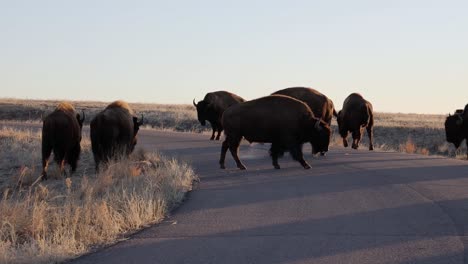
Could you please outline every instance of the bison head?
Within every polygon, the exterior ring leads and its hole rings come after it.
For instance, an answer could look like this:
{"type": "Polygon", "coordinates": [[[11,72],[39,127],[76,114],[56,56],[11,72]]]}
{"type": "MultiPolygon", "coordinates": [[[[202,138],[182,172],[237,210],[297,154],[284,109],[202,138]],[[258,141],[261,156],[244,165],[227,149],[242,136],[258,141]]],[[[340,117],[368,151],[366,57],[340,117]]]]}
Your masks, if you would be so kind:
{"type": "Polygon", "coordinates": [[[77,113],[76,116],[77,120],[79,124],[80,128],[82,128],[85,118],[85,114],[83,110],[82,113],[81,117],[80,114],[77,113]]]}
{"type": "Polygon", "coordinates": [[[328,152],[328,148],[330,140],[331,134],[331,130],[327,123],[323,121],[320,119],[316,120],[315,119],[313,125],[312,136],[310,142],[312,144],[313,154],[322,153],[328,152]]]}
{"type": "Polygon", "coordinates": [[[137,139],[136,137],[139,130],[140,126],[144,124],[144,120],[143,115],[142,113],[141,118],[139,121],[137,117],[133,116],[133,122],[134,132],[132,141],[131,148],[130,152],[132,152],[134,148],[137,143],[137,139]]]}
{"type": "Polygon", "coordinates": [[[195,103],[195,98],[193,101],[193,105],[196,107],[197,111],[197,115],[198,119],[202,126],[204,126],[206,125],[206,121],[208,118],[208,113],[209,103],[203,100],[198,102],[198,104],[195,103]]]}
{"type": "Polygon", "coordinates": [[[463,126],[463,118],[461,114],[458,113],[454,115],[449,115],[446,119],[445,124],[446,140],[449,142],[454,144],[457,149],[461,144],[464,138],[462,124],[463,126]]]}

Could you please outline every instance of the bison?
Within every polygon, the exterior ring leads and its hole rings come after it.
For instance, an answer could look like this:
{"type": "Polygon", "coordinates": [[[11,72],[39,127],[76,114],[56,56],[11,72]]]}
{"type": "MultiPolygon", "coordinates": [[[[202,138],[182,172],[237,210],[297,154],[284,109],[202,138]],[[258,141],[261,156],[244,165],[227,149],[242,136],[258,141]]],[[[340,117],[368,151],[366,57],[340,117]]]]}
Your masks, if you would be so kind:
{"type": "Polygon", "coordinates": [[[101,162],[107,162],[111,159],[129,155],[133,150],[138,141],[136,137],[140,127],[143,123],[143,115],[139,121],[133,111],[126,102],[118,100],[110,104],[93,118],[90,124],[90,134],[93,154],[95,162],[96,171],[98,171],[101,162]]]}
{"type": "Polygon", "coordinates": [[[373,115],[373,109],[372,104],[363,98],[359,93],[353,93],[344,100],[342,111],[339,111],[337,120],[340,134],[343,139],[343,143],[344,147],[348,147],[347,137],[349,132],[351,132],[353,140],[352,147],[354,149],[358,149],[364,128],[366,128],[369,139],[369,150],[373,150],[373,126],[374,122],[373,115]]]}
{"type": "Polygon", "coordinates": [[[280,95],[272,95],[232,106],[225,111],[222,118],[222,123],[224,127],[226,138],[222,144],[220,159],[220,167],[224,169],[225,158],[227,150],[229,149],[239,169],[246,169],[238,157],[238,151],[241,140],[244,137],[247,141],[252,142],[271,143],[270,153],[274,168],[279,170],[278,157],[283,155],[285,151],[289,151],[294,160],[298,161],[305,169],[309,169],[310,165],[303,159],[302,146],[304,142],[311,142],[315,149],[325,151],[328,147],[331,130],[327,123],[315,117],[309,107],[304,103],[291,97],[280,95]]]}
{"type": "MultiPolygon", "coordinates": [[[[453,143],[456,148],[458,149],[465,138],[466,142],[468,148],[468,103],[463,110],[456,110],[454,115],[450,115],[446,118],[445,123],[446,140],[450,143],[453,143]]],[[[468,151],[467,153],[467,159],[468,157],[468,151]]]]}
{"type": "MultiPolygon", "coordinates": [[[[291,87],[274,92],[273,94],[279,94],[289,96],[304,102],[310,107],[315,116],[320,118],[324,121],[330,126],[331,122],[333,116],[337,117],[333,102],[326,96],[316,90],[311,88],[301,87],[291,87]]],[[[312,147],[312,155],[319,152],[312,147]]],[[[325,152],[321,152],[321,156],[325,155],[325,152]]]]}
{"type": "Polygon", "coordinates": [[[48,160],[53,150],[55,160],[59,166],[62,175],[64,172],[64,167],[66,163],[70,165],[71,169],[71,173],[75,172],[77,167],[77,163],[79,159],[81,148],[80,144],[82,136],[82,127],[85,116],[83,111],[82,117],[76,112],[74,108],[71,104],[62,101],[53,112],[46,116],[43,122],[42,133],[42,179],[46,180],[48,178],[47,174],[48,160]]]}
{"type": "Polygon", "coordinates": [[[216,137],[216,141],[220,139],[220,135],[223,130],[221,119],[223,113],[227,108],[231,106],[245,101],[244,99],[232,93],[225,91],[218,91],[212,92],[206,94],[203,100],[196,103],[194,98],[193,105],[196,106],[198,119],[202,126],[206,126],[206,119],[210,122],[213,131],[210,140],[215,140],[215,132],[217,131],[218,133],[216,137]]]}

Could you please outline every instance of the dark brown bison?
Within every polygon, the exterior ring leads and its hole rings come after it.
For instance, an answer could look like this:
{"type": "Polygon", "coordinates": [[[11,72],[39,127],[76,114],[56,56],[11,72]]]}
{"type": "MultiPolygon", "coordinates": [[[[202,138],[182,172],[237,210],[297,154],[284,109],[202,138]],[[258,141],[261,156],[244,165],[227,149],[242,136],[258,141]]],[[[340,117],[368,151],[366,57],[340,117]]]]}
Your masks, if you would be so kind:
{"type": "Polygon", "coordinates": [[[294,160],[296,160],[306,169],[310,168],[309,164],[304,160],[302,150],[302,144],[306,142],[311,142],[316,149],[325,151],[328,146],[331,130],[327,123],[315,117],[309,107],[304,103],[296,99],[287,96],[279,95],[273,95],[246,102],[232,106],[225,111],[222,118],[222,121],[225,131],[226,138],[222,145],[221,153],[219,162],[222,169],[226,168],[224,164],[227,150],[229,149],[239,169],[246,169],[238,157],[238,151],[241,140],[243,137],[250,142],[257,142],[272,143],[270,153],[275,168],[279,170],[278,157],[283,155],[285,151],[289,151],[294,160]]]}
{"type": "MultiPolygon", "coordinates": [[[[316,90],[311,88],[301,87],[292,87],[288,88],[274,92],[273,94],[279,94],[289,96],[304,102],[310,107],[315,117],[321,118],[324,121],[330,126],[333,116],[337,117],[333,102],[326,96],[316,90]]],[[[312,153],[314,154],[318,152],[312,147],[312,153]]],[[[321,156],[325,155],[325,152],[321,152],[321,156]]]]}
{"type": "MultiPolygon", "coordinates": [[[[454,115],[450,115],[446,119],[445,124],[446,140],[449,142],[454,144],[457,149],[459,148],[463,140],[466,139],[466,143],[468,148],[468,103],[463,110],[456,110],[454,115]]],[[[467,153],[467,159],[468,157],[468,151],[467,153]]]]}
{"type": "Polygon", "coordinates": [[[207,93],[202,101],[196,103],[194,98],[193,103],[197,110],[197,114],[199,122],[205,127],[207,119],[210,123],[213,131],[210,140],[215,140],[215,132],[217,131],[218,133],[216,137],[216,141],[220,139],[220,135],[223,130],[221,119],[223,113],[227,108],[231,106],[245,101],[244,99],[232,93],[225,91],[217,91],[215,92],[207,93]]]}
{"type": "Polygon", "coordinates": [[[140,127],[143,123],[143,117],[139,120],[134,115],[133,111],[125,101],[115,101],[109,105],[102,111],[93,118],[90,124],[90,134],[93,154],[97,172],[99,169],[99,164],[102,162],[107,162],[111,159],[129,155],[133,150],[138,141],[136,137],[140,127]]]}
{"type": "Polygon", "coordinates": [[[81,149],[80,144],[82,136],[81,134],[83,122],[85,117],[83,112],[82,116],[77,113],[71,104],[63,102],[59,104],[53,112],[46,116],[43,122],[42,133],[42,176],[45,181],[47,178],[47,170],[49,158],[53,150],[54,155],[54,159],[58,164],[60,168],[60,172],[64,174],[64,167],[66,163],[70,165],[71,169],[71,173],[75,172],[79,158],[81,149]]]}
{"type": "Polygon", "coordinates": [[[358,149],[364,128],[366,128],[369,139],[369,150],[373,150],[373,126],[374,122],[373,115],[373,108],[371,103],[364,99],[361,95],[356,93],[353,93],[344,100],[342,111],[339,111],[337,121],[338,121],[339,131],[340,134],[343,139],[343,143],[344,147],[348,147],[347,137],[349,132],[351,132],[353,140],[352,147],[354,149],[358,149]]]}

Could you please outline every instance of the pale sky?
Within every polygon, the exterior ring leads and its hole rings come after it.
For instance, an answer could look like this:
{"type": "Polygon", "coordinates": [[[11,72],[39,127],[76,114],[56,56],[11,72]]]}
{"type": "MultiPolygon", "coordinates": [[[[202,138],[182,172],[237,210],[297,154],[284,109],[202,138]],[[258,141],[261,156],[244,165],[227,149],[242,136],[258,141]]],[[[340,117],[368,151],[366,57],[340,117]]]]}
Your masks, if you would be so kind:
{"type": "Polygon", "coordinates": [[[209,91],[228,90],[248,99],[254,99],[287,87],[298,86],[313,87],[331,98],[339,111],[345,96],[357,91],[374,104],[374,110],[380,112],[447,113],[468,104],[468,1],[394,0],[365,0],[245,1],[198,0],[194,1],[88,1],[0,0],[0,97],[38,99],[92,100],[108,101],[122,99],[133,102],[176,103],[190,103],[195,96],[199,101],[209,91]]]}

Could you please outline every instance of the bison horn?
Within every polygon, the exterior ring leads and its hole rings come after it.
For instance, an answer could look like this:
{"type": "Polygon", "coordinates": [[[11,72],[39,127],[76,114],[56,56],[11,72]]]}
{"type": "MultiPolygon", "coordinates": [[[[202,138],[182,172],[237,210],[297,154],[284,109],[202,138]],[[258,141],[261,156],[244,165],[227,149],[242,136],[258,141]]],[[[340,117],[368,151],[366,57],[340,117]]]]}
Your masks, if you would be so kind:
{"type": "Polygon", "coordinates": [[[195,102],[195,97],[193,100],[193,104],[196,108],[197,106],[197,104],[195,102]]]}

